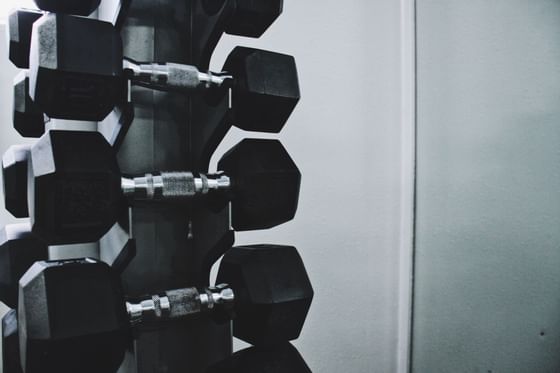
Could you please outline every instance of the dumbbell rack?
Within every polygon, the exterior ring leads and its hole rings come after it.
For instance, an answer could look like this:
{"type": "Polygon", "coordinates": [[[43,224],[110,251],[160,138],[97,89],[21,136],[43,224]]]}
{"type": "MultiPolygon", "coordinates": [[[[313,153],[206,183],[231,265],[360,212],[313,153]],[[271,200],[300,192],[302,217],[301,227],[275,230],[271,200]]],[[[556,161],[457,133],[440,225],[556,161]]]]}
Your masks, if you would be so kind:
{"type": "MultiPolygon", "coordinates": [[[[125,290],[131,297],[157,291],[195,285],[208,286],[211,265],[233,244],[234,235],[229,226],[229,207],[218,213],[213,212],[201,203],[192,206],[161,209],[134,207],[129,230],[136,240],[137,255],[122,275],[125,290]]],[[[216,105],[208,105],[203,97],[193,97],[154,91],[134,86],[131,90],[131,99],[135,107],[135,119],[119,151],[118,158],[123,173],[137,174],[159,169],[190,169],[202,172],[208,171],[210,158],[229,128],[225,120],[230,97],[221,97],[216,105]]],[[[228,6],[213,16],[208,17],[202,8],[201,0],[184,1],[168,0],[134,0],[124,12],[127,16],[117,22],[122,22],[122,35],[125,55],[139,61],[169,61],[195,65],[202,69],[208,68],[211,55],[224,29],[223,20],[229,10],[228,6]]],[[[120,372],[202,372],[206,366],[229,355],[232,349],[231,329],[202,319],[170,325],[166,328],[141,334],[135,343],[135,349],[129,353],[120,372]]]]}
{"type": "MultiPolygon", "coordinates": [[[[42,24],[30,31],[36,19],[52,20],[63,14],[90,14],[100,1],[34,0],[42,10],[63,13],[55,15],[36,11],[20,12],[10,22],[10,61],[27,72],[15,85],[14,127],[24,136],[39,137],[43,130],[60,130],[44,134],[32,148],[21,147],[17,162],[10,164],[10,189],[22,210],[8,208],[16,217],[30,217],[30,223],[4,230],[14,233],[0,245],[6,263],[19,255],[18,263],[0,283],[2,298],[13,309],[3,323],[3,339],[12,352],[20,346],[26,350],[10,354],[10,373],[20,373],[19,363],[30,372],[50,371],[68,360],[73,360],[65,371],[75,371],[77,366],[99,371],[83,359],[93,345],[111,355],[117,343],[121,350],[109,369],[116,370],[130,335],[114,344],[107,343],[103,333],[94,319],[115,308],[101,306],[101,299],[114,289],[121,310],[125,297],[132,300],[167,289],[204,288],[210,285],[210,271],[215,262],[227,252],[217,279],[228,284],[175,304],[182,311],[203,303],[211,312],[218,302],[210,293],[217,289],[238,313],[234,330],[235,335],[257,346],[233,357],[241,361],[250,355],[267,371],[309,371],[299,354],[287,341],[298,337],[314,293],[296,248],[273,246],[232,249],[235,235],[230,223],[239,230],[270,228],[260,221],[264,214],[278,210],[276,225],[294,218],[301,174],[279,142],[258,141],[261,152],[245,152],[244,158],[266,160],[251,168],[250,162],[242,163],[255,174],[245,179],[222,164],[229,194],[237,188],[235,197],[195,199],[173,204],[134,203],[122,213],[117,224],[97,243],[77,244],[67,250],[66,244],[100,239],[89,235],[87,225],[109,215],[112,222],[128,187],[126,176],[148,174],[154,170],[190,170],[204,187],[211,157],[242,110],[252,115],[260,100],[253,98],[233,108],[230,89],[207,90],[191,95],[136,86],[120,76],[110,90],[84,78],[85,70],[66,71],[63,80],[38,79],[38,68],[55,60],[56,69],[64,70],[68,65],[85,66],[98,54],[99,66],[113,57],[100,51],[118,41],[116,30],[106,23],[74,17],[72,22],[86,26],[62,39],[58,24],[42,24]],[[35,269],[44,265],[58,267],[90,264],[103,269],[109,265],[88,259],[62,260],[84,256],[84,252],[112,265],[113,281],[109,291],[99,291],[102,280],[83,268],[57,280],[36,277],[35,269]],[[53,119],[47,124],[41,110],[53,118],[77,119],[90,109],[98,109],[103,98],[122,91],[129,95],[103,122],[81,122],[53,119]],[[224,203],[226,199],[245,206],[260,224],[239,225],[239,211],[224,203]],[[87,344],[70,359],[65,359],[81,334],[98,337],[96,344],[87,344]],[[117,188],[120,198],[112,199],[114,190],[103,184],[113,165],[118,171],[117,188]],[[48,229],[41,228],[40,219],[53,223],[54,236],[69,227],[69,236],[44,238],[48,229]],[[57,112],[43,100],[63,92],[60,106],[72,114],[57,112]],[[238,260],[247,266],[244,270],[230,269],[228,278],[221,278],[223,268],[238,260]],[[46,172],[53,188],[39,191],[44,163],[48,164],[46,172]],[[42,215],[37,205],[59,206],[60,215],[42,215]],[[89,48],[72,49],[81,34],[89,34],[89,48]],[[287,204],[280,198],[263,198],[256,189],[280,196],[292,196],[287,204]],[[243,334],[247,327],[268,335],[264,338],[243,334]],[[111,42],[99,35],[99,24],[112,34],[111,42]],[[263,185],[258,168],[262,166],[271,175],[263,185]],[[29,57],[28,49],[34,62],[14,61],[12,51],[20,57],[29,57]],[[257,272],[266,273],[261,282],[247,280],[257,272]],[[256,287],[240,285],[235,291],[236,276],[256,287]],[[94,139],[100,147],[88,147],[85,138],[94,139]],[[94,160],[104,164],[95,169],[85,160],[94,160]],[[54,155],[54,149],[67,148],[66,155],[54,155]],[[104,163],[102,155],[110,155],[112,162],[104,163]],[[100,131],[103,136],[78,131],[100,131]],[[22,270],[35,262],[22,278],[22,270]],[[41,347],[36,350],[30,347],[30,341],[41,347]],[[67,320],[81,314],[71,325],[67,320]],[[31,33],[34,47],[28,46],[31,33]],[[72,226],[80,228],[72,236],[72,226]],[[244,298],[251,298],[251,309],[244,298]],[[63,244],[47,248],[48,243],[63,244]],[[270,206],[262,201],[276,201],[270,206]],[[253,260],[246,260],[249,251],[253,260]]],[[[260,35],[279,14],[283,1],[273,0],[263,9],[260,2],[238,0],[104,0],[92,17],[113,23],[121,35],[124,55],[135,61],[192,65],[206,71],[215,48],[225,30],[242,35],[260,35]]],[[[118,371],[122,373],[205,372],[209,366],[232,355],[232,327],[201,317],[194,319],[170,317],[158,326],[133,322],[133,340],[118,371]]],[[[265,101],[267,117],[257,115],[263,127],[236,125],[252,131],[277,132],[282,128],[271,129],[277,117],[282,126],[300,97],[295,64],[288,65],[293,79],[286,78],[279,66],[267,59],[265,50],[256,59],[262,68],[245,65],[259,83],[243,80],[242,67],[229,77],[233,91],[275,96],[278,101],[265,101]],[[285,117],[270,109],[278,107],[287,112],[285,117]]],[[[157,295],[150,300],[156,314],[166,307],[157,295]]],[[[190,189],[190,181],[171,182],[170,189],[190,189]]],[[[236,359],[227,359],[219,372],[231,370],[236,359]]],[[[144,303],[137,303],[135,312],[144,312],[144,303]]],[[[154,73],[151,84],[162,77],[154,73]]],[[[16,154],[13,146],[6,154],[16,154]]],[[[241,101],[242,93],[232,97],[241,101]]],[[[225,320],[235,317],[230,311],[225,320]]]]}

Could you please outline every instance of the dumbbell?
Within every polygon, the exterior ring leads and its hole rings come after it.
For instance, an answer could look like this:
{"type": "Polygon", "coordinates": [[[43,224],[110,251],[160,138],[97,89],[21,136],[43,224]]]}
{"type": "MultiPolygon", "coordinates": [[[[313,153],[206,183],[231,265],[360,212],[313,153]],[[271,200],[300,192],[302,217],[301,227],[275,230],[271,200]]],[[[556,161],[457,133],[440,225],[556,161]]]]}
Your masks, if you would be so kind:
{"type": "Polygon", "coordinates": [[[101,0],[34,0],[34,1],[38,8],[45,11],[52,12],[85,16],[89,16],[97,9],[100,4],[101,0]]]}
{"type": "Polygon", "coordinates": [[[264,33],[280,15],[283,10],[283,0],[263,0],[259,1],[249,0],[201,0],[202,6],[208,15],[213,15],[225,7],[229,8],[229,15],[226,21],[225,32],[229,34],[257,38],[263,35],[264,33]]]}
{"type": "Polygon", "coordinates": [[[302,357],[295,347],[288,342],[285,342],[277,345],[265,346],[254,346],[237,352],[206,370],[206,373],[305,373],[311,373],[311,371],[302,357]]]}
{"type": "Polygon", "coordinates": [[[165,322],[206,316],[221,324],[233,319],[233,334],[244,341],[257,345],[274,345],[295,339],[299,336],[313,297],[313,290],[300,256],[293,246],[257,245],[233,248],[226,253],[220,265],[217,280],[220,285],[203,289],[189,288],[167,291],[134,302],[125,300],[118,276],[106,264],[90,259],[53,262],[38,262],[21,278],[18,312],[20,329],[19,334],[22,364],[26,373],[50,371],[63,372],[115,372],[123,358],[124,352],[130,342],[131,330],[144,325],[158,326],[165,322]]]}
{"type": "Polygon", "coordinates": [[[8,38],[9,60],[17,67],[23,69],[29,69],[29,54],[33,24],[44,14],[44,12],[27,9],[18,9],[11,12],[8,17],[8,38]]]}
{"type": "Polygon", "coordinates": [[[218,163],[218,174],[199,174],[195,172],[163,172],[131,177],[122,177],[114,151],[100,133],[92,132],[50,130],[31,148],[31,167],[29,185],[28,202],[33,232],[51,244],[65,244],[97,241],[115,222],[126,205],[137,202],[188,202],[205,196],[211,209],[221,209],[230,201],[232,208],[232,225],[235,230],[242,231],[272,228],[294,218],[297,208],[301,175],[297,167],[278,140],[248,139],[242,141],[225,154],[218,163]]]}
{"type": "MultiPolygon", "coordinates": [[[[250,0],[201,0],[202,6],[205,11],[208,15],[214,15],[225,7],[230,9],[228,18],[226,22],[226,32],[233,35],[253,37],[260,37],[277,18],[282,13],[283,7],[283,0],[262,0],[258,1],[250,0]]],[[[45,11],[86,16],[91,14],[100,5],[100,0],[35,0],[37,7],[45,11]]]]}
{"type": "MultiPolygon", "coordinates": [[[[29,93],[29,77],[27,71],[22,71],[16,77],[14,81],[13,112],[13,125],[17,132],[24,137],[39,138],[45,131],[45,126],[50,120],[34,102],[29,93]]],[[[45,13],[39,11],[19,9],[12,12],[9,16],[9,33],[10,37],[9,46],[10,59],[18,68],[29,68],[29,55],[32,27],[33,23],[45,13]]],[[[129,102],[124,102],[114,108],[112,112],[102,121],[98,122],[98,131],[102,133],[113,146],[119,147],[134,116],[133,105],[129,102]]],[[[58,126],[51,121],[52,126],[58,126]]]]}
{"type": "Polygon", "coordinates": [[[6,313],[2,319],[2,373],[22,373],[20,361],[17,313],[13,308],[6,313]]]}
{"type": "MultiPolygon", "coordinates": [[[[203,9],[211,16],[227,6],[234,11],[230,11],[229,23],[226,32],[230,34],[255,37],[260,37],[282,12],[283,0],[264,0],[257,2],[250,0],[202,0],[203,9]]],[[[17,9],[8,16],[9,58],[16,67],[24,69],[29,69],[29,54],[33,23],[39,19],[44,13],[40,11],[25,9],[17,9]]],[[[98,7],[100,0],[79,1],[75,0],[36,0],[37,7],[45,11],[67,14],[82,15],[87,15],[98,7]]]]}
{"type": "Polygon", "coordinates": [[[19,218],[29,217],[29,213],[27,197],[28,162],[29,160],[31,147],[28,145],[12,145],[2,157],[2,175],[4,198],[5,207],[14,217],[19,218]]]}
{"type": "MultiPolygon", "coordinates": [[[[65,120],[51,121],[34,102],[29,95],[29,80],[27,71],[23,71],[18,74],[14,80],[13,113],[13,122],[14,128],[21,136],[31,138],[37,138],[43,135],[48,123],[53,127],[64,125],[65,120]]],[[[112,111],[104,120],[97,123],[98,131],[102,133],[110,143],[118,148],[128,127],[132,122],[134,115],[134,109],[132,103],[126,102],[114,107],[112,111]]]]}
{"type": "Polygon", "coordinates": [[[34,102],[29,95],[29,79],[26,71],[23,71],[17,75],[14,81],[13,112],[13,125],[15,130],[23,137],[38,138],[45,132],[45,124],[49,119],[34,102]]]}
{"type": "MultiPolygon", "coordinates": [[[[7,225],[0,230],[0,300],[9,307],[13,308],[17,307],[18,299],[18,282],[25,272],[37,261],[49,260],[49,250],[47,244],[31,232],[31,228],[29,222],[24,223],[7,225]]],[[[104,254],[101,258],[118,272],[124,270],[135,254],[135,242],[132,238],[119,243],[124,246],[114,248],[113,252],[104,254]]]]}
{"type": "MultiPolygon", "coordinates": [[[[30,145],[15,145],[10,147],[2,157],[2,176],[5,207],[15,218],[29,218],[28,202],[26,193],[21,191],[27,191],[28,162],[30,155],[30,145]]],[[[27,82],[21,81],[15,87],[14,127],[25,137],[40,137],[45,131],[45,124],[46,118],[43,114],[36,111],[36,107],[30,98],[25,99],[19,94],[27,82]]],[[[119,148],[134,118],[134,110],[130,102],[116,107],[104,121],[97,123],[97,129],[116,151],[119,148]]]]}
{"type": "Polygon", "coordinates": [[[13,308],[17,307],[18,287],[18,281],[22,276],[35,262],[48,259],[48,249],[47,245],[31,232],[29,223],[7,225],[0,230],[0,300],[9,307],[13,308]]]}
{"type": "MultiPolygon", "coordinates": [[[[48,259],[48,246],[32,233],[28,223],[7,225],[0,232],[0,301],[12,308],[16,308],[18,304],[19,280],[35,262],[48,259]]],[[[2,320],[2,343],[3,373],[22,373],[19,356],[19,344],[17,322],[17,316],[15,310],[10,310],[2,320]]],[[[134,240],[129,240],[110,264],[117,271],[123,270],[135,252],[134,240]]]]}
{"type": "MultiPolygon", "coordinates": [[[[46,130],[46,126],[49,122],[52,128],[60,124],[64,125],[64,121],[51,121],[34,102],[29,95],[29,79],[27,71],[23,71],[18,74],[14,80],[13,113],[13,122],[14,128],[22,137],[39,138],[46,130]]],[[[115,106],[112,111],[104,120],[97,123],[98,131],[103,134],[110,143],[116,148],[120,146],[128,129],[134,118],[134,108],[132,103],[128,102],[124,102],[119,105],[115,106]]]]}
{"type": "Polygon", "coordinates": [[[109,23],[91,19],[55,14],[47,14],[35,23],[31,45],[30,72],[30,95],[40,108],[51,118],[91,121],[101,121],[126,95],[126,82],[160,90],[173,90],[190,93],[195,91],[214,92],[232,89],[232,107],[230,114],[232,124],[245,130],[267,132],[279,132],[285,124],[300,98],[296,64],[292,56],[257,49],[236,47],[227,59],[221,73],[201,72],[194,66],[171,63],[165,64],[142,64],[123,58],[122,43],[118,31],[109,23]]]}

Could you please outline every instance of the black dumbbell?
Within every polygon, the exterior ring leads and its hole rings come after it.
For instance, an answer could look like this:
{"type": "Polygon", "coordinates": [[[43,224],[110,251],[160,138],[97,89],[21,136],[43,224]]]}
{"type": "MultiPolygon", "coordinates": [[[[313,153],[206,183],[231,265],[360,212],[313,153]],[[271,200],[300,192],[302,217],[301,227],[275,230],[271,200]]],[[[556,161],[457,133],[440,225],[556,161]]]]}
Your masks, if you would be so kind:
{"type": "Polygon", "coordinates": [[[10,61],[17,67],[23,69],[29,69],[29,55],[32,31],[33,24],[43,15],[43,12],[26,9],[18,9],[11,12],[8,17],[9,57],[10,61]]]}
{"type": "Polygon", "coordinates": [[[17,313],[13,308],[6,313],[2,319],[2,373],[22,373],[20,361],[17,313]]]}
{"type": "MultiPolygon", "coordinates": [[[[24,273],[37,261],[41,261],[48,260],[48,246],[44,242],[31,232],[30,223],[8,224],[0,230],[0,300],[9,307],[13,308],[17,307],[18,299],[18,282],[24,273]]],[[[127,241],[121,242],[123,246],[113,248],[112,252],[105,255],[101,258],[116,270],[114,271],[122,272],[135,255],[136,251],[134,238],[127,241]]]]}
{"type": "Polygon", "coordinates": [[[311,371],[302,357],[295,347],[290,342],[285,342],[277,345],[261,346],[254,346],[237,352],[229,357],[207,369],[205,373],[305,373],[311,373],[311,371]]]}
{"type": "MultiPolygon", "coordinates": [[[[27,194],[28,186],[29,161],[31,154],[31,145],[12,145],[4,154],[2,158],[2,181],[5,207],[15,218],[29,218],[28,198],[27,194]]],[[[129,109],[122,112],[115,110],[115,118],[108,118],[104,127],[106,131],[103,135],[111,138],[115,147],[122,142],[122,133],[126,131],[119,127],[125,127],[130,123],[130,119],[133,115],[129,109]]]]}
{"type": "MultiPolygon", "coordinates": [[[[50,120],[33,101],[29,95],[29,80],[27,71],[23,71],[17,75],[14,81],[13,112],[13,127],[22,137],[37,138],[43,135],[46,130],[46,125],[50,120]]],[[[98,131],[103,134],[110,143],[117,149],[120,147],[126,133],[134,118],[134,108],[131,102],[124,102],[114,107],[111,113],[102,121],[98,122],[98,131]]]]}
{"type": "Polygon", "coordinates": [[[34,1],[38,8],[45,11],[58,13],[69,14],[84,16],[89,16],[99,7],[101,0],[34,0],[34,1]]]}
{"type": "Polygon", "coordinates": [[[17,75],[14,81],[13,112],[13,124],[14,128],[21,136],[26,137],[37,138],[43,135],[45,131],[45,123],[49,120],[34,102],[29,95],[29,79],[26,71],[23,71],[17,75]]]}
{"type": "Polygon", "coordinates": [[[14,145],[9,148],[3,156],[2,161],[2,172],[3,186],[5,207],[15,218],[24,218],[29,216],[28,202],[27,197],[28,161],[30,157],[30,145],[14,145]]]}
{"type": "Polygon", "coordinates": [[[28,201],[33,232],[51,244],[66,244],[98,241],[115,222],[126,204],[141,201],[172,202],[191,201],[195,198],[207,196],[211,207],[223,208],[230,200],[232,205],[232,226],[239,231],[265,229],[276,226],[293,219],[297,209],[301,176],[297,167],[278,140],[245,139],[223,156],[218,164],[219,174],[198,174],[191,172],[163,172],[133,177],[122,177],[119,169],[114,151],[101,134],[94,132],[50,130],[31,149],[31,175],[28,201]]]}
{"type": "Polygon", "coordinates": [[[50,371],[63,372],[114,372],[120,366],[126,347],[130,344],[131,326],[150,325],[206,315],[220,323],[233,319],[235,336],[253,344],[262,345],[273,345],[298,338],[313,298],[313,290],[300,256],[294,247],[269,245],[234,247],[225,255],[220,266],[217,282],[225,284],[203,289],[189,288],[167,291],[133,303],[125,300],[118,276],[106,264],[89,259],[53,262],[38,262],[21,278],[18,314],[20,325],[27,325],[19,331],[22,365],[26,373],[50,371]]]}
{"type": "MultiPolygon", "coordinates": [[[[202,0],[203,8],[210,16],[228,7],[229,11],[228,24],[226,32],[236,35],[260,37],[282,12],[283,0],[266,0],[257,2],[250,0],[202,0]]],[[[26,9],[16,9],[8,16],[9,58],[16,67],[24,69],[29,69],[29,59],[32,30],[33,23],[45,13],[41,11],[26,9]]],[[[76,0],[37,0],[36,3],[39,8],[45,11],[67,14],[83,15],[96,9],[101,0],[80,1],[76,0]]]]}
{"type": "MultiPolygon", "coordinates": [[[[0,301],[13,308],[18,307],[18,296],[19,288],[18,283],[23,274],[36,262],[48,259],[48,246],[31,233],[29,223],[22,224],[14,224],[5,226],[0,232],[0,301]]],[[[2,330],[3,338],[2,345],[3,373],[18,373],[22,372],[20,363],[18,331],[18,324],[15,310],[10,310],[2,320],[2,330]]],[[[129,240],[121,251],[111,260],[115,260],[111,263],[116,272],[124,269],[135,252],[134,240],[129,240]]]]}
{"type": "MultiPolygon", "coordinates": [[[[29,217],[28,203],[26,194],[27,186],[28,162],[30,151],[30,145],[14,145],[7,150],[2,159],[2,175],[5,207],[15,218],[24,218],[29,217]]],[[[27,84],[26,80],[17,80],[15,87],[14,116],[14,126],[23,137],[40,137],[45,131],[45,122],[50,120],[40,112],[29,97],[22,93],[27,84]]],[[[131,103],[125,103],[114,108],[110,115],[101,122],[97,123],[98,132],[102,134],[115,150],[118,150],[134,118],[134,109],[131,103]]]]}
{"type": "Polygon", "coordinates": [[[28,223],[6,225],[0,232],[0,300],[9,307],[13,308],[17,307],[18,287],[18,282],[23,274],[37,261],[48,260],[48,249],[47,245],[32,233],[28,223]]]}
{"type": "Polygon", "coordinates": [[[133,121],[135,116],[134,105],[130,102],[125,102],[115,107],[109,115],[104,120],[97,123],[97,132],[101,133],[110,144],[116,152],[120,148],[133,121]]]}
{"type": "MultiPolygon", "coordinates": [[[[202,7],[208,15],[213,15],[227,7],[228,9],[228,18],[226,22],[226,32],[233,35],[253,37],[260,37],[277,18],[282,13],[283,7],[283,0],[263,0],[259,1],[249,0],[201,0],[202,7]]],[[[100,4],[100,0],[34,0],[39,9],[46,11],[67,14],[81,15],[86,16],[91,14],[100,4]]]]}
{"type": "Polygon", "coordinates": [[[162,90],[175,90],[183,92],[204,91],[225,91],[232,87],[232,101],[231,120],[234,125],[246,130],[266,132],[280,132],[300,98],[297,71],[294,58],[290,56],[256,49],[237,47],[228,57],[222,73],[200,72],[195,66],[176,64],[143,64],[123,59],[122,43],[119,33],[110,23],[78,17],[48,14],[35,23],[31,45],[30,94],[33,99],[49,117],[54,118],[90,121],[101,121],[126,95],[126,82],[162,90]],[[75,38],[79,38],[80,42],[75,42],[75,38]],[[65,50],[63,54],[56,51],[65,50]]]}
{"type": "Polygon", "coordinates": [[[228,19],[225,31],[227,34],[259,38],[281,14],[283,10],[283,0],[266,0],[257,2],[252,0],[232,0],[228,1],[220,0],[202,0],[202,4],[207,13],[214,14],[221,3],[227,3],[233,11],[228,19]]]}

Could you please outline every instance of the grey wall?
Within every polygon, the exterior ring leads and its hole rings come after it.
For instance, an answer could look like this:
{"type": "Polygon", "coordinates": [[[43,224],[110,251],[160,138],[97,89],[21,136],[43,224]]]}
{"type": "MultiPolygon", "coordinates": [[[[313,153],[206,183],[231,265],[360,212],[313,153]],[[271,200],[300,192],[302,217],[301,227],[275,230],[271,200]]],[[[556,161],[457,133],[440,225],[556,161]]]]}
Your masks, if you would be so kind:
{"type": "Polygon", "coordinates": [[[560,0],[418,0],[418,165],[415,296],[413,350],[413,373],[454,372],[560,372],[560,142],[560,0]]]}
{"type": "MultiPolygon", "coordinates": [[[[269,231],[237,234],[237,243],[267,243],[292,244],[299,248],[306,264],[316,292],[315,300],[302,336],[296,343],[314,372],[337,373],[392,372],[396,371],[399,246],[401,172],[400,3],[393,0],[306,1],[286,0],[284,13],[261,40],[226,37],[220,45],[212,63],[214,69],[219,70],[228,52],[237,44],[259,47],[295,55],[298,63],[303,98],[280,138],[302,170],[303,181],[299,211],[295,221],[269,231]]],[[[3,57],[0,62],[0,116],[5,125],[0,137],[0,151],[4,151],[8,145],[21,141],[10,128],[9,104],[11,95],[10,81],[14,73],[3,57]]],[[[216,158],[241,138],[250,135],[233,129],[218,152],[216,158]]],[[[2,214],[4,223],[10,219],[2,214]]]]}
{"type": "MultiPolygon", "coordinates": [[[[213,68],[219,69],[232,47],[239,44],[259,47],[296,55],[303,98],[280,138],[304,173],[299,210],[295,221],[267,232],[254,232],[237,235],[237,243],[275,242],[293,244],[299,247],[316,290],[316,297],[304,331],[297,345],[315,372],[335,373],[396,372],[400,200],[401,187],[400,68],[400,4],[393,0],[357,0],[345,1],[325,0],[320,2],[289,0],[284,3],[285,12],[260,41],[226,36],[213,59],[213,68]]],[[[233,130],[219,149],[220,154],[246,134],[233,130]]]]}

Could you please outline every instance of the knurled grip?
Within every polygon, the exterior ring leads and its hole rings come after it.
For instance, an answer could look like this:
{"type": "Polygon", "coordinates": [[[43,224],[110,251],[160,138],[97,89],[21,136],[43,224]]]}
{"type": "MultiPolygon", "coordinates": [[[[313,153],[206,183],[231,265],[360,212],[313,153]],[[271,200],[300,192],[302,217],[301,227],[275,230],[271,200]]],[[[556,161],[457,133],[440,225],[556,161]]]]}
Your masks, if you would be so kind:
{"type": "Polygon", "coordinates": [[[196,288],[187,288],[183,289],[171,290],[166,292],[166,296],[168,297],[170,306],[169,317],[170,319],[183,318],[190,315],[199,314],[201,310],[200,294],[196,288]]]}
{"type": "Polygon", "coordinates": [[[196,89],[200,87],[202,83],[200,79],[200,75],[199,71],[196,67],[188,65],[184,65],[169,63],[165,65],[168,67],[167,82],[168,85],[176,88],[188,90],[191,89],[196,89]]]}
{"type": "MultiPolygon", "coordinates": [[[[160,174],[162,181],[161,197],[166,200],[174,199],[196,196],[196,191],[195,178],[193,174],[188,172],[164,172],[160,174]]],[[[159,193],[156,188],[155,196],[157,197],[159,193]]]]}
{"type": "Polygon", "coordinates": [[[165,314],[164,313],[162,309],[161,301],[159,295],[155,295],[151,297],[154,305],[154,314],[156,318],[163,318],[161,317],[165,314]]]}

